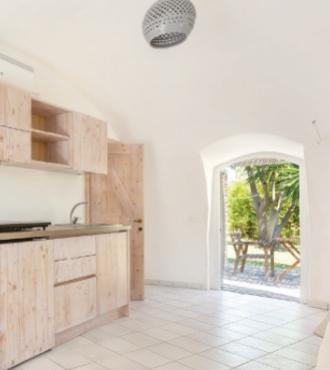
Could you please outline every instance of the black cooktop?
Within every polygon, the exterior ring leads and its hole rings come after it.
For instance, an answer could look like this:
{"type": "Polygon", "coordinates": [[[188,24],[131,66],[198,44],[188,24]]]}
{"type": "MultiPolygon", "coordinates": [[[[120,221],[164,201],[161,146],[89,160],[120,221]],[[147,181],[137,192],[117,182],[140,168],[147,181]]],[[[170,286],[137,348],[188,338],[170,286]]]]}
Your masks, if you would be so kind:
{"type": "Polygon", "coordinates": [[[36,221],[34,222],[0,222],[0,233],[6,232],[10,232],[27,231],[33,229],[41,229],[45,230],[50,224],[51,226],[51,222],[40,221],[36,221]]]}

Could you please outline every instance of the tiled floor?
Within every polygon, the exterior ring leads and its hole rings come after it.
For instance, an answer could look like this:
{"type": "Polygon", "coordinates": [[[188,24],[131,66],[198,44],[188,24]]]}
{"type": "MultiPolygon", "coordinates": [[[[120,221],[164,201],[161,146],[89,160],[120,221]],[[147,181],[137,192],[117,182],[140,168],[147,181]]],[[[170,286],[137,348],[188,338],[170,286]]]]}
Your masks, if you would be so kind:
{"type": "Polygon", "coordinates": [[[312,335],[312,331],[324,316],[325,312],[295,303],[225,292],[190,290],[148,286],[146,290],[146,301],[132,303],[131,316],[90,332],[60,347],[16,368],[16,370],[60,370],[65,369],[88,370],[140,370],[147,369],[170,370],[221,370],[230,369],[253,370],[281,369],[286,370],[305,370],[314,368],[320,342],[319,338],[312,335]]]}

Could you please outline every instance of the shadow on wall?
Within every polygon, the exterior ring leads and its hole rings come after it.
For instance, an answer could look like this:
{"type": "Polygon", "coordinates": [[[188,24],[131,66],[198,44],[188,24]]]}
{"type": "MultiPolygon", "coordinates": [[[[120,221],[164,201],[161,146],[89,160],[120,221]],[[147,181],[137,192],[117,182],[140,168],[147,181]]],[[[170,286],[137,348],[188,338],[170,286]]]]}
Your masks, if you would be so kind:
{"type": "Polygon", "coordinates": [[[296,164],[300,166],[301,202],[301,222],[302,272],[302,288],[301,295],[302,301],[306,301],[308,289],[308,279],[307,275],[308,269],[305,265],[304,261],[308,261],[307,254],[307,245],[308,231],[306,226],[309,224],[307,219],[308,215],[305,168],[304,149],[303,145],[280,136],[263,134],[245,134],[231,137],[218,141],[205,148],[201,153],[206,179],[208,203],[208,224],[207,237],[208,273],[206,279],[206,284],[208,288],[215,289],[220,289],[222,283],[221,278],[222,274],[224,243],[223,236],[221,232],[221,210],[224,208],[220,198],[220,172],[229,165],[246,160],[260,158],[274,158],[286,160],[296,164]]]}

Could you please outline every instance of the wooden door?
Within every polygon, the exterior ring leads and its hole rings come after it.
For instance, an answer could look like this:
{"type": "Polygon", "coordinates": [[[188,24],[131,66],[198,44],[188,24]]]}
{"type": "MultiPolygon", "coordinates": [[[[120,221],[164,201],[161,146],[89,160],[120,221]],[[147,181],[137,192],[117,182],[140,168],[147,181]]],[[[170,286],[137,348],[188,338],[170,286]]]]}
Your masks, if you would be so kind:
{"type": "Polygon", "coordinates": [[[53,347],[55,338],[54,329],[54,304],[53,271],[53,254],[52,241],[35,241],[0,245],[0,369],[8,369],[53,347]]]}
{"type": "Polygon", "coordinates": [[[73,127],[73,168],[80,171],[103,174],[107,174],[107,126],[105,122],[99,120],[80,113],[72,113],[73,127]]]}
{"type": "Polygon", "coordinates": [[[131,300],[144,300],[144,210],[143,177],[143,164],[144,158],[143,145],[135,144],[126,144],[114,141],[109,141],[108,148],[108,175],[86,175],[86,198],[90,205],[86,207],[87,215],[87,222],[93,223],[128,224],[132,226],[130,241],[131,284],[131,300]]]}
{"type": "Polygon", "coordinates": [[[0,125],[27,131],[31,130],[31,97],[29,93],[13,87],[4,85],[0,85],[0,125]]]}
{"type": "Polygon", "coordinates": [[[129,278],[130,274],[129,261],[129,252],[128,248],[129,244],[127,232],[120,232],[116,233],[100,235],[96,236],[97,256],[97,304],[98,314],[105,314],[111,311],[125,306],[129,304],[130,297],[129,288],[130,283],[129,278]]]}

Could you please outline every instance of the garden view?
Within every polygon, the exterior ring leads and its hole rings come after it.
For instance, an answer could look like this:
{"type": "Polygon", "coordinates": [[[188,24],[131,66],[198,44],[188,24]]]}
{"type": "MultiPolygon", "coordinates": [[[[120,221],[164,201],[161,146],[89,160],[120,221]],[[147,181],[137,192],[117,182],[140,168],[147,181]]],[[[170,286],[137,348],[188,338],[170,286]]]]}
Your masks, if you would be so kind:
{"type": "Polygon", "coordinates": [[[258,286],[270,287],[274,286],[282,288],[281,293],[299,289],[300,282],[300,257],[299,186],[299,166],[289,163],[271,163],[273,164],[261,165],[235,166],[227,170],[226,210],[227,236],[225,283],[236,281],[258,286]]]}

